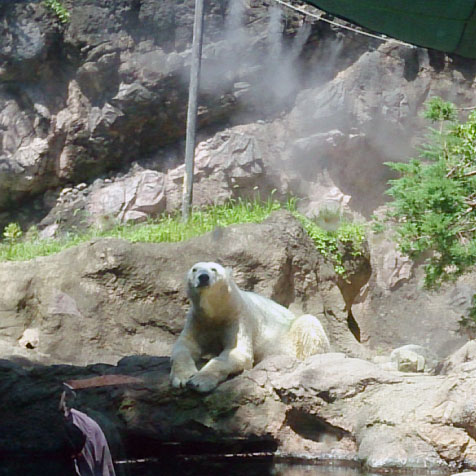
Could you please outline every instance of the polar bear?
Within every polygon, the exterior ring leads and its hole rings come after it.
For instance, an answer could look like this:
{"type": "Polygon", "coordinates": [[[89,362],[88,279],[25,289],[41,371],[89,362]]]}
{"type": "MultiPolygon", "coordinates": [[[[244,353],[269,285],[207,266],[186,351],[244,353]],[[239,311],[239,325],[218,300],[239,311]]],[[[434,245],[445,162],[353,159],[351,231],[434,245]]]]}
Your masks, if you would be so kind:
{"type": "Polygon", "coordinates": [[[317,318],[311,315],[304,315],[298,318],[289,310],[273,301],[257,294],[239,289],[231,277],[231,271],[216,263],[210,262],[198,262],[190,269],[187,276],[187,285],[191,306],[187,316],[184,328],[172,349],[170,378],[172,386],[177,388],[186,386],[200,392],[209,392],[229,376],[250,368],[265,357],[274,354],[287,354],[303,359],[313,354],[327,352],[329,348],[329,341],[321,324],[317,318]],[[199,370],[197,366],[198,362],[208,356],[214,356],[199,370]]]}

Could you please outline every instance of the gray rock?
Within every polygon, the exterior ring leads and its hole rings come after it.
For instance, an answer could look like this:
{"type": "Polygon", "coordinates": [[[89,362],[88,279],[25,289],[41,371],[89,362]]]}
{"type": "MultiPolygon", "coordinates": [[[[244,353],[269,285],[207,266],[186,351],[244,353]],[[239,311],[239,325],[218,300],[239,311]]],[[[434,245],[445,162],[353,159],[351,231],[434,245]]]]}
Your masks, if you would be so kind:
{"type": "Polygon", "coordinates": [[[397,369],[402,372],[423,372],[425,368],[425,358],[421,355],[413,351],[406,349],[398,349],[398,352],[392,352],[391,361],[395,364],[397,369]]]}
{"type": "Polygon", "coordinates": [[[467,313],[468,303],[466,297],[462,305],[454,300],[460,289],[476,288],[474,284],[475,276],[470,274],[453,283],[446,284],[437,290],[427,290],[423,284],[424,272],[422,265],[417,265],[401,255],[396,249],[396,244],[391,242],[386,236],[393,232],[389,229],[382,233],[369,235],[369,249],[372,273],[367,284],[355,298],[352,308],[353,315],[359,326],[361,333],[361,340],[378,351],[390,353],[394,349],[410,343],[425,347],[439,362],[467,342],[468,337],[461,325],[461,318],[467,313]]]}
{"type": "Polygon", "coordinates": [[[463,372],[473,372],[476,368],[476,340],[471,340],[454,352],[443,361],[439,372],[442,374],[449,374],[463,372]]]}
{"type": "Polygon", "coordinates": [[[149,217],[157,216],[166,210],[165,187],[165,181],[164,174],[150,170],[143,170],[133,175],[120,179],[112,183],[105,183],[105,187],[93,189],[89,196],[86,208],[91,221],[96,225],[105,216],[111,217],[119,222],[132,221],[136,222],[145,220],[149,217]]]}
{"type": "Polygon", "coordinates": [[[396,368],[400,371],[407,372],[421,372],[425,371],[428,372],[434,370],[438,363],[436,356],[430,351],[423,346],[411,344],[408,344],[393,350],[390,355],[390,361],[395,364],[396,368]]]}

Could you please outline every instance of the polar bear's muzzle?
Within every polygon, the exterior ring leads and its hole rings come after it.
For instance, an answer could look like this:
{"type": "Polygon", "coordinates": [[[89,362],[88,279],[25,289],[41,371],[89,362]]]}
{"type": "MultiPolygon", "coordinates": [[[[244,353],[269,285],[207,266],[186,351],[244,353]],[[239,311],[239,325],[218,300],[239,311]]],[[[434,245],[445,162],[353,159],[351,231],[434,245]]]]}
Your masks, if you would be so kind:
{"type": "Polygon", "coordinates": [[[226,270],[220,265],[216,263],[204,263],[200,262],[195,264],[189,271],[188,276],[188,286],[189,292],[202,294],[202,291],[209,291],[213,288],[221,287],[220,284],[222,283],[226,284],[227,278],[226,270]]]}
{"type": "Polygon", "coordinates": [[[196,277],[196,287],[202,287],[209,286],[211,282],[210,275],[205,271],[201,271],[196,277]]]}
{"type": "Polygon", "coordinates": [[[216,280],[214,275],[206,270],[200,270],[194,275],[190,278],[189,283],[192,288],[204,288],[212,286],[216,280]]]}

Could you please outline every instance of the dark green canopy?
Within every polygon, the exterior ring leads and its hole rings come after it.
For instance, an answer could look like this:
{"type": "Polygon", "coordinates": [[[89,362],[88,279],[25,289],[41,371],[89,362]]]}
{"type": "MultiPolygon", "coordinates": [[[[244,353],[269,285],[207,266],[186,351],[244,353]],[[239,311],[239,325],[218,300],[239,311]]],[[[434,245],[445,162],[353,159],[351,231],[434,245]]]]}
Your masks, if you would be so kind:
{"type": "Polygon", "coordinates": [[[409,43],[471,58],[476,58],[476,0],[304,0],[320,9],[369,29],[409,43]]]}

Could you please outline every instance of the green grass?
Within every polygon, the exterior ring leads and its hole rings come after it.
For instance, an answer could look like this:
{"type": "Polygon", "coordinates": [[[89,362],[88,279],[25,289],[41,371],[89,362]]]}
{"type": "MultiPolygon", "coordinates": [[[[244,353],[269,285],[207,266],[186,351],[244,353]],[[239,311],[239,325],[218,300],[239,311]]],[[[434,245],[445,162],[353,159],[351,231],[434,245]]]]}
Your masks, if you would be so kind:
{"type": "Polygon", "coordinates": [[[289,210],[303,225],[313,240],[319,252],[333,263],[335,271],[339,274],[345,274],[340,243],[356,255],[360,254],[360,247],[366,234],[363,225],[344,222],[336,232],[329,232],[321,229],[311,220],[296,211],[296,199],[292,198],[285,205],[271,199],[265,202],[259,201],[231,200],[225,204],[194,211],[188,222],[182,222],[180,216],[172,216],[164,215],[158,219],[135,225],[120,225],[105,231],[93,229],[83,234],[67,234],[61,238],[51,239],[40,239],[37,233],[29,234],[22,238],[14,239],[5,235],[5,239],[0,245],[0,261],[22,261],[53,254],[95,238],[115,237],[132,242],[180,242],[204,234],[217,228],[242,223],[259,223],[266,219],[272,212],[283,208],[289,210]]]}
{"type": "Polygon", "coordinates": [[[180,242],[204,234],[217,228],[240,223],[258,223],[264,221],[273,211],[283,208],[281,204],[273,199],[263,202],[257,200],[251,201],[233,200],[221,205],[213,206],[203,210],[197,210],[192,213],[188,222],[182,222],[180,216],[173,216],[163,215],[158,219],[139,224],[131,224],[119,225],[107,230],[91,229],[87,233],[79,234],[70,233],[60,238],[52,239],[41,239],[37,236],[33,238],[23,240],[7,238],[0,244],[0,261],[24,261],[40,256],[47,256],[95,238],[102,238],[111,237],[123,239],[132,242],[180,242]]]}
{"type": "Polygon", "coordinates": [[[244,223],[259,223],[266,219],[272,212],[283,207],[279,202],[272,200],[266,202],[254,201],[234,200],[222,205],[218,205],[201,210],[197,210],[192,213],[188,222],[182,222],[180,217],[174,216],[164,216],[156,222],[133,226],[121,226],[108,233],[108,235],[134,242],[177,242],[186,240],[213,230],[218,227],[225,227],[233,224],[244,223]]]}

